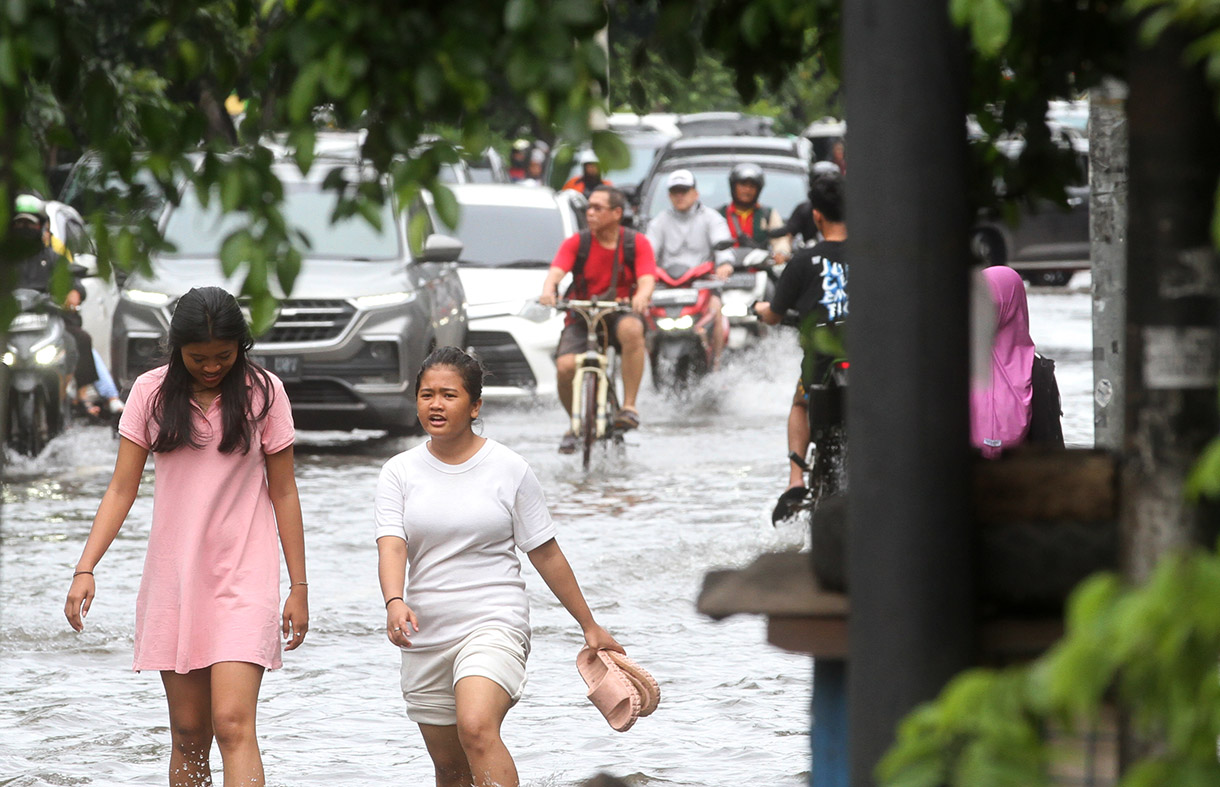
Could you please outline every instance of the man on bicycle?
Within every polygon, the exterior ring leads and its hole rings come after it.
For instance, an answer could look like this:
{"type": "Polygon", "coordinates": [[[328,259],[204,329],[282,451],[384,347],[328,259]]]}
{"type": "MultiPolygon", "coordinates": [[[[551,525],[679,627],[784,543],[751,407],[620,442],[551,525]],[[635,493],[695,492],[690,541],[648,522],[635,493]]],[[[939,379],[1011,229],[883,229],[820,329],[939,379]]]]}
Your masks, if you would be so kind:
{"type": "MultiPolygon", "coordinates": [[[[838,327],[844,324],[848,314],[846,245],[847,233],[844,209],[844,177],[836,172],[820,175],[812,180],[809,196],[813,219],[823,239],[814,246],[803,248],[794,253],[777,282],[772,302],[756,302],[755,313],[765,322],[772,325],[779,324],[788,310],[795,309],[801,322],[811,313],[816,313],[818,324],[838,327]]],[[[820,356],[813,360],[813,379],[799,378],[788,421],[788,437],[790,465],[789,485],[776,508],[774,519],[785,518],[786,512],[801,502],[806,494],[802,464],[810,443],[807,386],[824,376],[831,358],[820,356]]]]}
{"type": "MultiPolygon", "coordinates": [[[[733,273],[732,237],[724,217],[700,201],[695,179],[691,170],[678,169],[668,175],[667,186],[671,207],[650,221],[646,233],[656,251],[658,265],[675,279],[686,271],[709,260],[716,260],[715,276],[724,281],[733,273]]],[[[728,337],[728,323],[721,313],[721,300],[717,294],[712,293],[709,309],[712,316],[712,335],[711,340],[713,368],[719,368],[720,358],[728,337]]]]}
{"type": "MultiPolygon", "coordinates": [[[[538,301],[545,305],[554,305],[558,299],[558,285],[569,272],[573,279],[565,296],[572,299],[629,300],[632,312],[609,315],[602,323],[609,341],[620,353],[624,389],[623,406],[614,417],[614,425],[624,430],[640,425],[636,401],[645,364],[644,315],[649,305],[655,281],[655,262],[652,246],[643,234],[621,226],[626,201],[622,191],[602,184],[590,192],[586,214],[588,228],[569,237],[561,244],[550,267],[538,301]]],[[[575,374],[578,354],[584,354],[587,342],[587,325],[582,319],[569,313],[556,351],[557,381],[560,401],[569,415],[572,411],[572,384],[575,374]]],[[[577,436],[569,429],[560,443],[560,453],[574,453],[577,447],[577,436]]]]}

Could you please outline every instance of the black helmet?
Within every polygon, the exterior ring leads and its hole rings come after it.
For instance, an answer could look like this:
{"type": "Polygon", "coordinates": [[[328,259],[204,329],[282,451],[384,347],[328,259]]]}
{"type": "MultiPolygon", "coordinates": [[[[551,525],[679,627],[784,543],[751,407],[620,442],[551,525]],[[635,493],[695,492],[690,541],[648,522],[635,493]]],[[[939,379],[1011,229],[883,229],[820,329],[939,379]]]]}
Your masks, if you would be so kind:
{"type": "Polygon", "coordinates": [[[731,189],[739,183],[744,182],[749,182],[754,184],[757,189],[761,192],[765,184],[765,176],[761,167],[753,163],[739,163],[732,168],[729,177],[729,181],[731,189]]]}

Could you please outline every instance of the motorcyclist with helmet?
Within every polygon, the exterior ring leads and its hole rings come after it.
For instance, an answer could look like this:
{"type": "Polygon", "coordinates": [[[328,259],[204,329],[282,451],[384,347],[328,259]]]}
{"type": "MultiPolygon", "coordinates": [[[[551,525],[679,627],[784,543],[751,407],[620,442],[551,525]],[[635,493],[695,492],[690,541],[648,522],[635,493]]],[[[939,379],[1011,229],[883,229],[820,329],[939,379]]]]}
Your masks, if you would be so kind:
{"type": "MultiPolygon", "coordinates": [[[[731,248],[729,231],[721,216],[700,201],[693,172],[679,168],[668,175],[667,186],[671,207],[650,221],[646,234],[655,252],[657,267],[675,278],[682,272],[710,260],[716,261],[715,277],[725,281],[733,272],[734,257],[731,248]]],[[[712,321],[712,368],[718,370],[722,353],[728,338],[728,324],[722,313],[720,296],[713,292],[709,305],[712,321]]]]}
{"type": "MultiPolygon", "coordinates": [[[[822,238],[813,219],[812,206],[806,199],[795,207],[786,223],[787,234],[795,247],[812,246],[822,238]]],[[[819,176],[830,173],[841,174],[839,167],[833,162],[826,160],[814,162],[810,169],[809,181],[811,185],[819,176]]]]}
{"type": "Polygon", "coordinates": [[[772,238],[771,231],[785,227],[785,223],[776,210],[758,202],[765,185],[765,174],[761,167],[754,163],[744,162],[734,165],[729,174],[731,202],[720,207],[718,212],[725,218],[736,247],[744,246],[756,248],[770,248],[777,263],[783,264],[791,256],[791,244],[787,237],[772,238]]]}
{"type": "Polygon", "coordinates": [[[562,190],[574,190],[588,197],[594,189],[601,185],[611,186],[612,182],[602,177],[599,160],[595,152],[591,150],[582,150],[576,158],[576,163],[581,170],[563,185],[562,190]]]}
{"type": "MultiPolygon", "coordinates": [[[[63,242],[52,234],[45,202],[33,194],[21,194],[15,199],[11,231],[17,279],[13,288],[49,293],[55,270],[61,261],[72,263],[72,255],[63,242]]],[[[71,288],[61,306],[65,329],[75,343],[75,360],[73,375],[77,388],[76,405],[95,418],[102,413],[96,400],[101,397],[93,387],[99,382],[99,372],[95,361],[92,338],[84,329],[78,309],[85,297],[85,287],[74,275],[71,288]]],[[[111,413],[121,412],[122,404],[116,396],[106,396],[111,413]]]]}

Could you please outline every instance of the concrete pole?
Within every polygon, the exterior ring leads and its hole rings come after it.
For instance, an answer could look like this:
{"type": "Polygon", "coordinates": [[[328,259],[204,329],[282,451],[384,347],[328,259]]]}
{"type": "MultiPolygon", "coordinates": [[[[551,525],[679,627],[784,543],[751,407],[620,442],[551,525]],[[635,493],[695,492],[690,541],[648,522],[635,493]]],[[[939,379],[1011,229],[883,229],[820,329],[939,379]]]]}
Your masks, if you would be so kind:
{"type": "Polygon", "coordinates": [[[848,686],[852,786],[872,785],[874,767],[893,741],[898,722],[918,704],[934,697],[949,679],[973,662],[974,632],[971,533],[969,524],[968,343],[968,211],[965,194],[965,112],[962,34],[951,27],[945,0],[855,0],[844,4],[844,55],[851,169],[847,177],[851,304],[847,343],[853,366],[848,414],[850,440],[850,596],[848,686]]]}
{"type": "Polygon", "coordinates": [[[1126,319],[1126,300],[1128,160],[1128,133],[1126,109],[1127,85],[1116,80],[1108,79],[1089,93],[1089,113],[1090,252],[1092,272],[1094,372],[1094,443],[1095,447],[1118,451],[1122,448],[1125,406],[1124,355],[1126,319]]]}
{"type": "Polygon", "coordinates": [[[1123,569],[1131,580],[1142,581],[1165,552],[1202,540],[1214,544],[1216,522],[1185,502],[1182,483],[1206,442],[1218,433],[1217,377],[1220,348],[1220,273],[1209,232],[1220,165],[1220,132],[1214,115],[1216,103],[1200,69],[1185,68],[1182,54],[1186,38],[1169,31],[1150,49],[1134,48],[1129,59],[1130,182],[1127,281],[1126,410],[1121,510],[1123,569]]]}

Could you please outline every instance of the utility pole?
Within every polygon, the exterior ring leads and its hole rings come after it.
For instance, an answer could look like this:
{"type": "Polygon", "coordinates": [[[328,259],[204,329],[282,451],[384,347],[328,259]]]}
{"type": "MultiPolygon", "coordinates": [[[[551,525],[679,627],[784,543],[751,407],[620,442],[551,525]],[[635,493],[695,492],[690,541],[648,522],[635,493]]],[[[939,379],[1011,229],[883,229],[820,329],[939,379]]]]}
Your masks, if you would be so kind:
{"type": "Polygon", "coordinates": [[[844,49],[851,171],[846,181],[852,305],[847,338],[853,366],[847,419],[850,436],[849,547],[850,590],[848,684],[852,786],[872,786],[874,766],[893,742],[898,722],[917,705],[934,697],[950,678],[974,662],[974,591],[969,509],[968,352],[969,275],[963,34],[951,26],[945,0],[856,0],[844,4],[844,49]]]}
{"type": "Polygon", "coordinates": [[[1122,448],[1125,405],[1125,366],[1128,166],[1127,85],[1109,77],[1089,94],[1089,120],[1090,250],[1092,277],[1094,357],[1094,446],[1118,452],[1122,448]]]}
{"type": "Polygon", "coordinates": [[[1218,432],[1217,374],[1220,369],[1220,274],[1210,232],[1220,160],[1214,98],[1200,69],[1183,65],[1186,36],[1170,29],[1149,49],[1134,47],[1129,58],[1130,193],[1129,197],[1125,389],[1126,411],[1121,505],[1122,567],[1132,581],[1144,580],[1164,553],[1204,539],[1214,546],[1215,520],[1184,501],[1183,481],[1205,445],[1218,432]]]}

